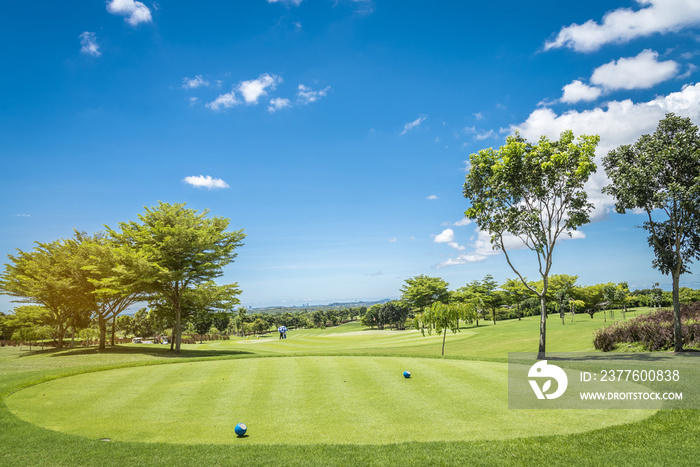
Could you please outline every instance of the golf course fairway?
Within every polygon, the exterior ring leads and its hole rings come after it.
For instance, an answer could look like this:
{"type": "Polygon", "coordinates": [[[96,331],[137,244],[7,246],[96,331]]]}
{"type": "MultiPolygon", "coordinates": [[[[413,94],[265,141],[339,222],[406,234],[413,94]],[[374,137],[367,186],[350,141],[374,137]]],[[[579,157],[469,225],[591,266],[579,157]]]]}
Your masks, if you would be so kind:
{"type": "Polygon", "coordinates": [[[509,410],[507,396],[507,365],[503,363],[409,357],[339,356],[293,356],[289,357],[246,358],[141,366],[80,374],[33,385],[10,395],[5,401],[9,410],[19,418],[47,429],[97,440],[176,443],[181,444],[385,444],[416,441],[465,441],[573,434],[640,421],[655,414],[654,410],[509,410]],[[241,438],[235,437],[234,426],[240,421],[248,425],[248,436],[241,438]],[[406,380],[402,374],[407,369],[413,376],[406,380]]]}

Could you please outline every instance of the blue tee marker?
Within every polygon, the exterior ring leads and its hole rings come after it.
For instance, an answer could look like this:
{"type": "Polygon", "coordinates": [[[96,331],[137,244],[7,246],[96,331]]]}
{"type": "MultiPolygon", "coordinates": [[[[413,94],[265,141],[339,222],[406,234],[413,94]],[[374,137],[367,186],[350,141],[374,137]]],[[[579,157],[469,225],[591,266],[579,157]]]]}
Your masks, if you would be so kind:
{"type": "Polygon", "coordinates": [[[403,375],[405,378],[409,378],[411,377],[411,373],[409,371],[405,371],[404,370],[403,375]]]}
{"type": "Polygon", "coordinates": [[[245,434],[247,430],[247,426],[243,423],[240,423],[236,425],[234,430],[237,436],[241,437],[241,436],[245,435],[245,434]]]}

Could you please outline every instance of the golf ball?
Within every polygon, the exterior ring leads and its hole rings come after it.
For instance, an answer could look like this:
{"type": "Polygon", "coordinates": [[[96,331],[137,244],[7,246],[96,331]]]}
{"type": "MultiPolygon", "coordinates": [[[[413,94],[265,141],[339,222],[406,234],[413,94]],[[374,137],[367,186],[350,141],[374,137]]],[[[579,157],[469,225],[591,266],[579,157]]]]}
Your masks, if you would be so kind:
{"type": "Polygon", "coordinates": [[[403,375],[405,378],[409,378],[411,377],[411,373],[408,371],[404,371],[403,375]]]}
{"type": "Polygon", "coordinates": [[[244,423],[240,423],[235,426],[235,430],[234,430],[237,436],[242,436],[246,433],[247,429],[247,427],[244,423]]]}

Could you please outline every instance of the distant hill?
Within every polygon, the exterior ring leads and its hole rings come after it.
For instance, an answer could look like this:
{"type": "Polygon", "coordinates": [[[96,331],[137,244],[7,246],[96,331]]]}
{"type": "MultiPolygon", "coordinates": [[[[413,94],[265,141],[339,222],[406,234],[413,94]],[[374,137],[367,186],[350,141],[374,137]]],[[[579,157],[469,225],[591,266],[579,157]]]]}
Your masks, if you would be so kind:
{"type": "Polygon", "coordinates": [[[310,305],[288,306],[276,306],[253,308],[251,311],[255,313],[276,314],[280,314],[290,312],[325,310],[336,310],[350,308],[369,307],[373,305],[385,303],[391,301],[391,299],[381,299],[383,300],[373,301],[337,302],[324,305],[310,305]]]}

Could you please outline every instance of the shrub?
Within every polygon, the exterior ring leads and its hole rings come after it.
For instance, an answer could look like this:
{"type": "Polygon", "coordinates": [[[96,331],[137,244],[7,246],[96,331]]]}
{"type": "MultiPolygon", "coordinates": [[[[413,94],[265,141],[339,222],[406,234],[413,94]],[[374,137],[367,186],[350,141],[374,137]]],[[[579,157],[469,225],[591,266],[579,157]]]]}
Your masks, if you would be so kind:
{"type": "MultiPolygon", "coordinates": [[[[599,329],[594,333],[594,348],[604,351],[611,351],[620,343],[635,343],[640,344],[649,351],[662,350],[673,348],[673,315],[672,310],[658,310],[658,311],[636,317],[624,322],[618,322],[608,327],[599,329]]],[[[700,302],[696,302],[689,305],[681,306],[681,317],[683,346],[700,347],[700,302]]]]}

